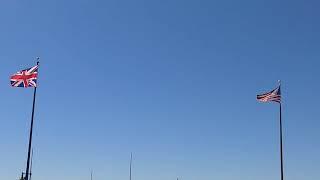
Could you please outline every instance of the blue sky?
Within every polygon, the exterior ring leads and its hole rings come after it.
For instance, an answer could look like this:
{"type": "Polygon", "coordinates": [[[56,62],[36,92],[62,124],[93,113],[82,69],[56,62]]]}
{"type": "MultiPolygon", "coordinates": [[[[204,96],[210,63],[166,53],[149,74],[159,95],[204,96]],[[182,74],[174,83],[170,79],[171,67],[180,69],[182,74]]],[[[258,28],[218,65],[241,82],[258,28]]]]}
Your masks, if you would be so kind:
{"type": "Polygon", "coordinates": [[[267,180],[279,178],[278,104],[262,104],[255,101],[256,94],[275,88],[278,79],[282,79],[284,132],[285,176],[291,180],[312,180],[320,178],[318,171],[320,166],[319,119],[319,53],[320,32],[319,17],[319,1],[262,1],[252,0],[200,1],[182,0],[142,1],[114,0],[104,1],[74,0],[38,1],[2,0],[0,8],[0,56],[1,60],[0,73],[1,122],[0,131],[0,179],[16,179],[25,168],[27,140],[32,101],[32,89],[14,89],[9,86],[9,76],[16,71],[34,65],[36,55],[41,57],[37,106],[35,119],[33,180],[54,180],[58,179],[79,180],[90,179],[90,169],[94,169],[94,179],[124,180],[128,178],[130,152],[134,153],[133,180],[169,180],[178,177],[183,180],[210,180],[214,179],[231,180],[267,180]]]}

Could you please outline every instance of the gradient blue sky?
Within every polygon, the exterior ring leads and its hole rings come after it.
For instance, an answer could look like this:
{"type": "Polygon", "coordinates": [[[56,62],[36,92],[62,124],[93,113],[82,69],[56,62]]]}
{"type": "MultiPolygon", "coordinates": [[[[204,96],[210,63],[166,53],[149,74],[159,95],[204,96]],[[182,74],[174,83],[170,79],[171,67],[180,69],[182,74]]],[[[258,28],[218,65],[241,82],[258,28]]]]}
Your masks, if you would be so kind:
{"type": "Polygon", "coordinates": [[[1,117],[0,136],[0,180],[16,180],[25,167],[27,139],[32,101],[32,89],[14,89],[9,86],[9,75],[21,69],[35,65],[35,56],[41,56],[40,74],[35,124],[34,145],[35,150],[33,180],[87,180],[90,176],[90,169],[94,170],[94,180],[127,180],[128,176],[130,152],[134,152],[133,180],[174,180],[177,176],[184,180],[262,180],[279,179],[278,104],[262,104],[255,101],[256,94],[274,88],[278,79],[283,81],[283,103],[285,166],[285,176],[291,180],[314,180],[320,178],[319,108],[320,46],[319,1],[235,0],[216,1],[166,0],[157,1],[137,0],[112,0],[104,1],[82,0],[29,1],[13,0],[2,0],[0,8],[0,60],[1,117]]]}

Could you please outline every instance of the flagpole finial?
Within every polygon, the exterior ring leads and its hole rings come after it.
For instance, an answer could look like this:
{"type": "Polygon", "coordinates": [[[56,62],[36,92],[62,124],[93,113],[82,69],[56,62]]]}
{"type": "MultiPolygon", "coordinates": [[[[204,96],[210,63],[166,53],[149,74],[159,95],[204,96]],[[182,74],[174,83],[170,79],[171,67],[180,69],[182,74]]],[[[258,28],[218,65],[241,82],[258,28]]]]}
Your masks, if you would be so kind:
{"type": "Polygon", "coordinates": [[[36,57],[37,62],[37,66],[39,63],[40,57],[36,57]]]}

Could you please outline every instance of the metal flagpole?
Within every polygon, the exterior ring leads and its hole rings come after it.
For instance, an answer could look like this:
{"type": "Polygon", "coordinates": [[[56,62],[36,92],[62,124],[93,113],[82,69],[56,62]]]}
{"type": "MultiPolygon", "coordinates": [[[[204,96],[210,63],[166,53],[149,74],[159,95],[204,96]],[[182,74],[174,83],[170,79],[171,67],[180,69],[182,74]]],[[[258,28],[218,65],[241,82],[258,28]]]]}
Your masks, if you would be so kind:
{"type": "Polygon", "coordinates": [[[29,172],[30,176],[30,180],[32,179],[32,173],[33,159],[33,147],[32,150],[31,155],[30,168],[30,174],[29,172]]]}
{"type": "MultiPolygon", "coordinates": [[[[36,98],[37,87],[34,87],[34,88],[33,104],[32,109],[31,121],[30,130],[29,138],[28,153],[27,162],[26,173],[25,180],[29,180],[29,175],[30,159],[32,143],[33,128],[34,118],[34,114],[36,98]]],[[[39,61],[38,60],[37,65],[39,65],[39,61]]],[[[39,58],[36,59],[39,60],[39,58]]]]}
{"type": "Polygon", "coordinates": [[[282,110],[281,101],[280,104],[280,150],[281,166],[281,180],[285,179],[284,178],[283,165],[283,142],[282,127],[282,110]]]}
{"type": "Polygon", "coordinates": [[[130,162],[130,171],[129,180],[131,180],[132,176],[132,153],[131,151],[130,162]]]}

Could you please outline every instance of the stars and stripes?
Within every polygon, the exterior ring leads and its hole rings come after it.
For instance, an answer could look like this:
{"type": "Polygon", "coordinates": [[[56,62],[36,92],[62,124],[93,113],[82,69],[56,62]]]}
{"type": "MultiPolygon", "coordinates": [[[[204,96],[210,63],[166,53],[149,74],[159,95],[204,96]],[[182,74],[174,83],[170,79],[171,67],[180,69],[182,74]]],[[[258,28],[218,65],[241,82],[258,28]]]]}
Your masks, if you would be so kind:
{"type": "Polygon", "coordinates": [[[18,72],[11,76],[10,81],[11,79],[11,86],[16,87],[25,87],[23,88],[32,87],[36,87],[37,85],[38,66],[39,65],[37,65],[33,67],[28,69],[22,70],[18,72]]]}
{"type": "Polygon", "coordinates": [[[271,91],[260,95],[257,95],[257,100],[261,102],[267,102],[271,101],[281,103],[281,97],[280,84],[278,87],[271,91]]]}

